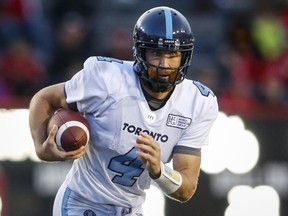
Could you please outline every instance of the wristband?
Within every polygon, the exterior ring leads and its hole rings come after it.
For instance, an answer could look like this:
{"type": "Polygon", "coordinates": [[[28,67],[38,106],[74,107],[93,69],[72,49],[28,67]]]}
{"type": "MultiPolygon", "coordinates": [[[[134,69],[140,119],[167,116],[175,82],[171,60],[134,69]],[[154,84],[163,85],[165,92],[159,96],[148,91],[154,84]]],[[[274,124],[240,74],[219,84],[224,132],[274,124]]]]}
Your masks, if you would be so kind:
{"type": "Polygon", "coordinates": [[[173,193],[179,189],[182,183],[182,178],[181,174],[177,171],[174,170],[166,165],[161,161],[160,163],[161,169],[161,173],[159,178],[155,179],[154,180],[162,191],[166,194],[168,195],[173,193]]]}

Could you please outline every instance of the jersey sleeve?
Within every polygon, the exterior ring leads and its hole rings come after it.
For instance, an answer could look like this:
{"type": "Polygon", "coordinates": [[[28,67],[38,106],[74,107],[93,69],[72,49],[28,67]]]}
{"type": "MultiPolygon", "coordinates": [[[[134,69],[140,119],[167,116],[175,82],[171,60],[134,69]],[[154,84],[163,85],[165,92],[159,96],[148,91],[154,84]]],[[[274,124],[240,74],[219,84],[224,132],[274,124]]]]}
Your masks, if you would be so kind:
{"type": "Polygon", "coordinates": [[[70,80],[65,83],[65,87],[66,99],[67,103],[70,104],[76,103],[77,109],[81,112],[90,112],[94,111],[98,109],[100,104],[101,104],[106,100],[107,96],[107,91],[105,83],[103,79],[102,73],[98,64],[96,57],[89,57],[84,63],[83,69],[76,73],[70,80]]]}
{"type": "MultiPolygon", "coordinates": [[[[209,134],[214,122],[217,118],[219,111],[217,100],[216,96],[211,94],[200,104],[196,104],[196,106],[198,105],[199,106],[196,117],[192,120],[191,124],[185,131],[182,135],[180,140],[177,144],[177,146],[183,146],[193,148],[200,148],[209,144],[209,134]]],[[[203,97],[201,94],[199,97],[203,97]]]]}

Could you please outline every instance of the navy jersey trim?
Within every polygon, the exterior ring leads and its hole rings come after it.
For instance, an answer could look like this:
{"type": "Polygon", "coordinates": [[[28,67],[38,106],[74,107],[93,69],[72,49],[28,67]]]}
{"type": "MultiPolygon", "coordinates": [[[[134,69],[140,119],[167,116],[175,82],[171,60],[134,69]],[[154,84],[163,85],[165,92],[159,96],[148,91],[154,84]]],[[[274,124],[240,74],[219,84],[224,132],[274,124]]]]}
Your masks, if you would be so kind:
{"type": "Polygon", "coordinates": [[[201,157],[201,148],[195,148],[184,146],[176,146],[173,151],[174,155],[175,153],[182,154],[186,154],[193,155],[201,157]]]}

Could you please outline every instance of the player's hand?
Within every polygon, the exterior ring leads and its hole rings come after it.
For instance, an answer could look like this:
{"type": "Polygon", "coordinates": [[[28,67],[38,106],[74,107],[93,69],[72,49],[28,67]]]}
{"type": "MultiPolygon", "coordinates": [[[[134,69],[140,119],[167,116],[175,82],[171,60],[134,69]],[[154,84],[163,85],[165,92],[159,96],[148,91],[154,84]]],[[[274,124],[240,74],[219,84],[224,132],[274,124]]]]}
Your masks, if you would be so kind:
{"type": "Polygon", "coordinates": [[[135,147],[139,149],[136,153],[141,159],[149,173],[152,178],[155,179],[159,177],[161,173],[160,160],[160,147],[158,143],[149,135],[147,134],[148,133],[140,132],[138,138],[137,136],[135,147]]]}
{"type": "Polygon", "coordinates": [[[86,146],[82,146],[82,147],[76,150],[67,152],[59,150],[55,142],[55,137],[57,133],[58,129],[57,126],[54,125],[50,131],[48,136],[47,138],[42,145],[39,146],[40,149],[37,150],[37,153],[40,159],[47,161],[61,161],[73,159],[76,159],[82,156],[86,153],[87,149],[87,147],[86,146]]]}

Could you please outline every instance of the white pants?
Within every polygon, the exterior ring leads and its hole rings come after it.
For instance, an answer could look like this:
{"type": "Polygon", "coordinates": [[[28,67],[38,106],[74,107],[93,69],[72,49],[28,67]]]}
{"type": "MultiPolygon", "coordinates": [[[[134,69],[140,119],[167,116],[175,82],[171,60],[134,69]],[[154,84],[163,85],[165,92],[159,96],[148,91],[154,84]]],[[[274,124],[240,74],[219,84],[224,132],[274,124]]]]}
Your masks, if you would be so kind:
{"type": "Polygon", "coordinates": [[[72,191],[63,183],[57,193],[56,197],[54,201],[53,212],[53,216],[143,216],[143,212],[141,206],[137,208],[127,208],[118,206],[99,204],[92,206],[84,202],[75,196],[74,196],[72,191]]]}

